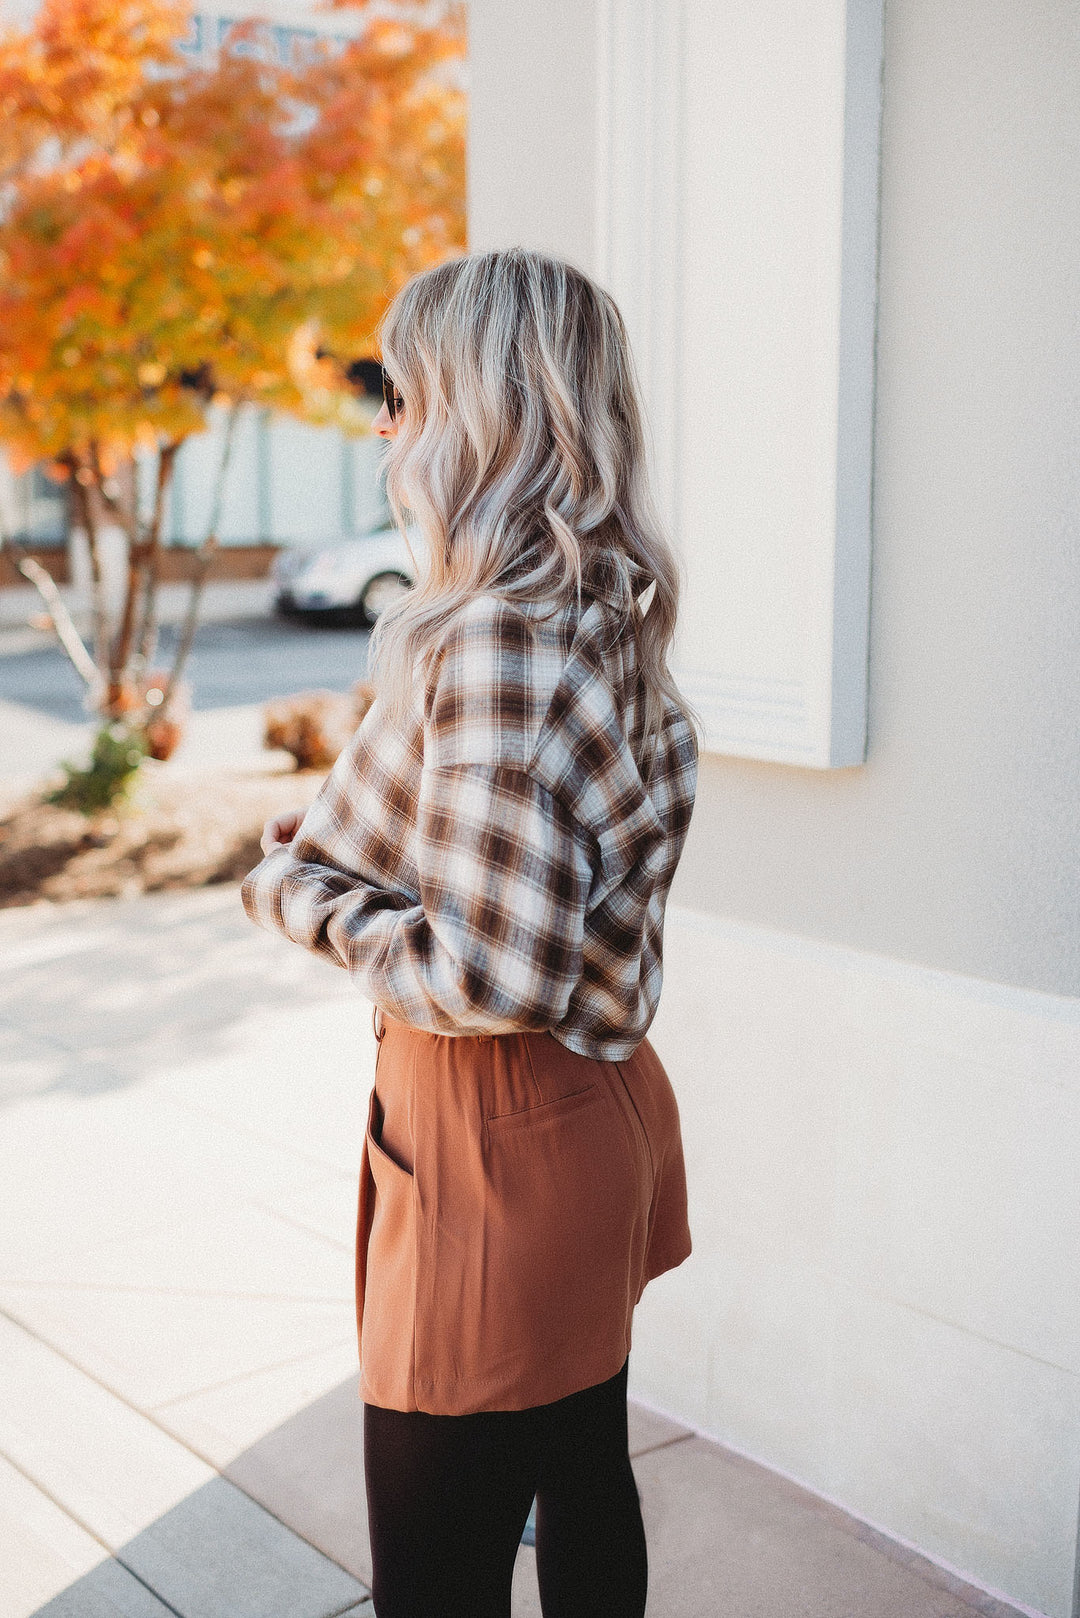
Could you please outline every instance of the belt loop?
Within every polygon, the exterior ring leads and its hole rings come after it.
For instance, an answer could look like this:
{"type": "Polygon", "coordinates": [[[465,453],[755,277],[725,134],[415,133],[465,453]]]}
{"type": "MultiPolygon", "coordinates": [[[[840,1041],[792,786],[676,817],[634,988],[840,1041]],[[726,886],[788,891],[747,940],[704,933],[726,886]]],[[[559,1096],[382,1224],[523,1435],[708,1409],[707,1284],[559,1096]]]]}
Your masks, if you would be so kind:
{"type": "Polygon", "coordinates": [[[380,1030],[379,1024],[380,1008],[376,1003],[373,1007],[373,1030],[376,1041],[380,1043],[385,1034],[385,1020],[380,1030]]]}

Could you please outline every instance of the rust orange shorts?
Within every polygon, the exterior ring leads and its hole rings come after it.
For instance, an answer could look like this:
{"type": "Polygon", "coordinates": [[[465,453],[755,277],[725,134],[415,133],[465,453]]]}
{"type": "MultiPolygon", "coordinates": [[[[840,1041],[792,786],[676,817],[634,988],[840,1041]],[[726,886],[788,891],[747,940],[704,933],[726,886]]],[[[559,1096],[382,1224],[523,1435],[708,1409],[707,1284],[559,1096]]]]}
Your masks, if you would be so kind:
{"type": "Polygon", "coordinates": [[[432,1034],[407,1025],[375,1010],[378,1053],[360,1173],[356,1253],[356,1308],[362,1399],[386,1408],[444,1414],[520,1409],[547,1403],[606,1380],[620,1369],[630,1349],[632,1312],[649,1280],[684,1261],[690,1251],[684,1166],[677,1105],[667,1074],[647,1037],[626,1062],[598,1061],[570,1051],[548,1031],[486,1036],[432,1034]]]}

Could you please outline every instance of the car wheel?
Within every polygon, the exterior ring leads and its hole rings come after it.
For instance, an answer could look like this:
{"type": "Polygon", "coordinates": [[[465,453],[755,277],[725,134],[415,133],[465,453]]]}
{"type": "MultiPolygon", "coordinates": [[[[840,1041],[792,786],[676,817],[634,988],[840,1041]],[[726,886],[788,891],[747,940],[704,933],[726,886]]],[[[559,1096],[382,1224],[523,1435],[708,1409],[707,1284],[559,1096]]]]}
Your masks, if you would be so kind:
{"type": "Polygon", "coordinates": [[[387,571],[376,575],[370,580],[363,591],[358,604],[365,622],[371,627],[381,613],[401,599],[412,588],[411,581],[402,573],[387,571]]]}

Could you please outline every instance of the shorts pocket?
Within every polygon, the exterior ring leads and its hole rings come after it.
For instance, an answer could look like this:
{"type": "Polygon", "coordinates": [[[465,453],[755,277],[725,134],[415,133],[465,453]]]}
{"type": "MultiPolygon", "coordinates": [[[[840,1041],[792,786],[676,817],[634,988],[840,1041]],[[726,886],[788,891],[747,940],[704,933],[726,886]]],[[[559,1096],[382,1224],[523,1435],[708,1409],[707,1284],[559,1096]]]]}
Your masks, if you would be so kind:
{"type": "Polygon", "coordinates": [[[514,1367],[596,1363],[597,1358],[616,1357],[625,1342],[631,1252],[639,1219],[639,1196],[635,1160],[619,1108],[603,1083],[595,1083],[528,1108],[487,1118],[484,1160],[484,1203],[478,1211],[472,1243],[475,1278],[472,1290],[480,1316],[477,1338],[489,1360],[514,1375],[514,1367]]]}
{"type": "Polygon", "coordinates": [[[373,1090],[365,1139],[365,1155],[373,1189],[369,1208],[360,1327],[361,1360],[366,1384],[376,1404],[382,1396],[392,1401],[411,1386],[417,1257],[416,1252],[417,1230],[414,1175],[388,1155],[377,1138],[379,1103],[373,1090]]]}
{"type": "Polygon", "coordinates": [[[594,1084],[574,1092],[507,1113],[491,1115],[485,1120],[490,1135],[502,1135],[521,1128],[541,1128],[559,1123],[593,1103],[601,1095],[598,1087],[594,1084]]]}

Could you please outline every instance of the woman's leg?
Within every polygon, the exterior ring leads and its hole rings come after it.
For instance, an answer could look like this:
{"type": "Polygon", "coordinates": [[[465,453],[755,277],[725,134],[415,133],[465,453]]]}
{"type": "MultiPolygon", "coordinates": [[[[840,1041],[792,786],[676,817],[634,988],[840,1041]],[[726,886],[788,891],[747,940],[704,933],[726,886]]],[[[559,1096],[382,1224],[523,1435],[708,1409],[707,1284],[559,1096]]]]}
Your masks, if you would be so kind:
{"type": "Polygon", "coordinates": [[[627,1364],[613,1379],[535,1411],[542,1419],[540,1461],[537,1489],[536,1547],[541,1603],[544,1618],[643,1618],[647,1585],[647,1554],[638,1493],[629,1458],[627,1427],[627,1364]]]}
{"type": "Polygon", "coordinates": [[[536,1488],[538,1412],[486,1412],[462,1416],[442,1416],[364,1406],[364,1448],[376,1618],[509,1618],[514,1560],[536,1488]]]}
{"type": "Polygon", "coordinates": [[[509,1618],[514,1561],[533,1495],[537,1497],[536,1553],[543,1618],[644,1618],[647,1581],[647,1555],[639,1499],[628,1455],[626,1396],[627,1365],[613,1379],[545,1406],[525,1410],[447,1417],[364,1406],[364,1444],[376,1618],[509,1618]]]}

